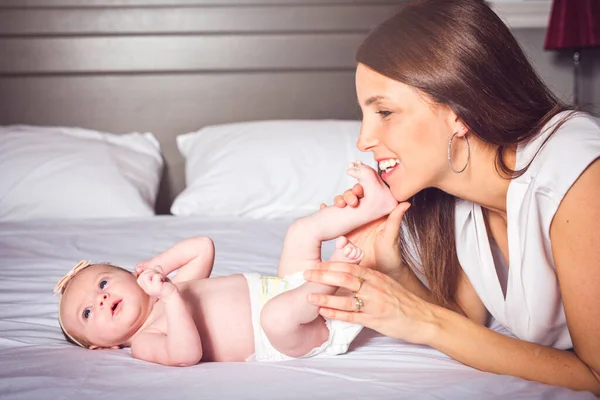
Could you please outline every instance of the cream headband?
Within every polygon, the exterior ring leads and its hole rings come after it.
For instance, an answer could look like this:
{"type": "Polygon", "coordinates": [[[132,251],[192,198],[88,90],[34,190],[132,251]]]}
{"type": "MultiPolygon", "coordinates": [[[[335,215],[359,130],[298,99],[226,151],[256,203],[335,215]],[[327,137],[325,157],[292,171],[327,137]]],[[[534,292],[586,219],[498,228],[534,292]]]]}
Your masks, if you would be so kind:
{"type": "Polygon", "coordinates": [[[64,327],[61,319],[60,306],[61,308],[62,295],[64,292],[66,286],[77,273],[93,264],[91,261],[82,260],[74,267],[62,278],[58,282],[54,289],[54,295],[60,294],[61,296],[59,300],[58,311],[58,316],[59,324],[64,333],[75,343],[81,347],[86,348],[86,347],[73,337],[64,327]]]}

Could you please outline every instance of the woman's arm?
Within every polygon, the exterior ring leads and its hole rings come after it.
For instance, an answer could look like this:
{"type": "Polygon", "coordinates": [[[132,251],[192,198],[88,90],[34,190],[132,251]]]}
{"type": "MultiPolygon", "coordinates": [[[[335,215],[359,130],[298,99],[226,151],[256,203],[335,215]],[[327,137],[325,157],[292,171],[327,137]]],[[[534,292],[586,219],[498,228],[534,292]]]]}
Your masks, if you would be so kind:
{"type": "MultiPolygon", "coordinates": [[[[410,267],[401,259],[399,245],[402,219],[410,203],[404,202],[398,205],[385,219],[374,221],[359,228],[348,234],[348,238],[365,251],[365,256],[359,265],[374,269],[387,275],[402,284],[404,288],[423,299],[434,304],[441,305],[410,267]]],[[[454,301],[445,306],[468,317],[479,324],[485,324],[489,316],[487,310],[479,298],[465,273],[461,270],[454,301]]],[[[362,192],[362,186],[358,184],[351,189],[345,192],[343,197],[337,196],[335,202],[336,206],[341,207],[350,206],[348,196],[355,196],[355,207],[359,202],[359,196],[362,192]]],[[[342,273],[350,270],[342,268],[342,273]]],[[[354,278],[350,279],[355,282],[354,278]]]]}
{"type": "Polygon", "coordinates": [[[430,326],[431,330],[429,336],[428,344],[455,359],[465,364],[483,371],[514,376],[551,385],[556,385],[578,390],[588,390],[600,395],[600,384],[592,371],[575,353],[556,349],[509,337],[476,324],[464,317],[446,309],[439,308],[434,311],[435,318],[430,326]]]}
{"type": "MultiPolygon", "coordinates": [[[[365,257],[361,264],[377,270],[391,277],[412,293],[433,304],[440,305],[431,292],[422,282],[411,268],[401,259],[399,247],[402,217],[411,204],[404,202],[398,205],[383,222],[375,221],[355,230],[346,236],[365,251],[365,257]],[[370,256],[374,259],[369,261],[370,256]]],[[[467,275],[461,270],[454,301],[445,306],[466,316],[478,324],[484,325],[488,320],[489,314],[486,308],[475,291],[467,275]]],[[[338,207],[357,207],[364,194],[361,184],[355,184],[352,188],[335,197],[334,204],[338,207]]],[[[327,207],[323,203],[320,208],[327,207]]]]}
{"type": "MultiPolygon", "coordinates": [[[[574,352],[560,350],[508,337],[484,327],[457,313],[425,301],[415,289],[408,290],[402,284],[376,271],[346,264],[323,263],[318,270],[308,271],[304,274],[308,280],[341,286],[353,291],[357,288],[356,277],[366,278],[358,295],[364,303],[361,312],[354,312],[355,299],[321,295],[310,295],[309,302],[321,307],[320,313],[325,317],[359,323],[389,336],[415,343],[429,345],[474,368],[493,373],[509,375],[553,385],[558,385],[577,390],[589,390],[600,396],[600,289],[600,231],[597,226],[600,216],[600,161],[596,161],[583,173],[564,198],[554,218],[550,232],[554,257],[569,330],[574,346],[574,352]]],[[[457,301],[463,309],[463,303],[477,303],[471,298],[475,293],[465,281],[457,296],[457,301]]]]}
{"type": "Polygon", "coordinates": [[[575,353],[589,368],[596,378],[600,381],[600,230],[598,225],[600,221],[600,159],[591,164],[571,187],[563,199],[554,217],[550,230],[553,256],[555,263],[567,322],[575,353]]]}
{"type": "MultiPolygon", "coordinates": [[[[480,299],[466,274],[461,270],[454,302],[449,303],[446,307],[467,317],[475,323],[481,325],[485,325],[488,321],[489,317],[489,313],[483,303],[480,299]]],[[[398,273],[389,275],[397,281],[407,290],[424,300],[435,305],[440,305],[435,299],[430,291],[408,266],[403,268],[398,268],[398,273]]]]}
{"type": "Polygon", "coordinates": [[[413,343],[428,345],[471,367],[488,372],[514,376],[553,385],[558,385],[578,390],[588,390],[600,395],[600,385],[589,368],[576,354],[539,345],[505,336],[481,325],[458,313],[426,301],[404,288],[400,283],[380,272],[354,265],[328,262],[323,263],[318,270],[307,270],[304,275],[307,280],[328,284],[336,284],[349,290],[357,290],[357,277],[364,277],[364,282],[356,295],[364,302],[361,312],[355,312],[355,298],[315,294],[309,295],[309,302],[320,307],[320,314],[325,317],[360,324],[386,335],[413,343]]]}

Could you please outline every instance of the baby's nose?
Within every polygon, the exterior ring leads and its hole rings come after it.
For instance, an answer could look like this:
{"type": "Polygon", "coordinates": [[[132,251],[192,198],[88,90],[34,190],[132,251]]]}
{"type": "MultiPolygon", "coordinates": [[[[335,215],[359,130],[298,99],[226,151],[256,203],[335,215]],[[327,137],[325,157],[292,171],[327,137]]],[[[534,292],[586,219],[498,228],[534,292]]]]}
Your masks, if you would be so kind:
{"type": "Polygon", "coordinates": [[[97,299],[97,303],[99,306],[103,306],[107,304],[109,298],[109,294],[107,293],[102,293],[98,295],[97,299]]]}

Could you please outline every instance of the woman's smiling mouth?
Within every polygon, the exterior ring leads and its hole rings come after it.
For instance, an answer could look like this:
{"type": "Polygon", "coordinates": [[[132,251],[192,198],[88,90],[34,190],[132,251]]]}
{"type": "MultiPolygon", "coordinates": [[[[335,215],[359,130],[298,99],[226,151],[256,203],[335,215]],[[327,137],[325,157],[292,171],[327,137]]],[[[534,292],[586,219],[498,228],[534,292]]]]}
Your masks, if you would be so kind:
{"type": "Polygon", "coordinates": [[[387,159],[383,159],[378,161],[378,165],[379,169],[381,172],[381,177],[385,180],[395,169],[400,163],[400,159],[396,158],[391,158],[387,159]]]}

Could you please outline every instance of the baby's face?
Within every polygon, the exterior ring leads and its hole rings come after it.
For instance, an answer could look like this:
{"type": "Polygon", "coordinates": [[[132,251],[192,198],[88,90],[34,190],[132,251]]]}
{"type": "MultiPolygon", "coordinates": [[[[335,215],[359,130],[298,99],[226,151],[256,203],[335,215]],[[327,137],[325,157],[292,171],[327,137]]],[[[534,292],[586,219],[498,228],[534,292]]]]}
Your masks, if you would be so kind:
{"type": "Polygon", "coordinates": [[[77,273],[64,292],[61,302],[61,319],[65,330],[75,337],[92,344],[91,348],[100,347],[111,347],[125,344],[142,325],[148,316],[154,302],[139,286],[134,275],[126,271],[107,265],[97,264],[86,268],[77,273]]]}

